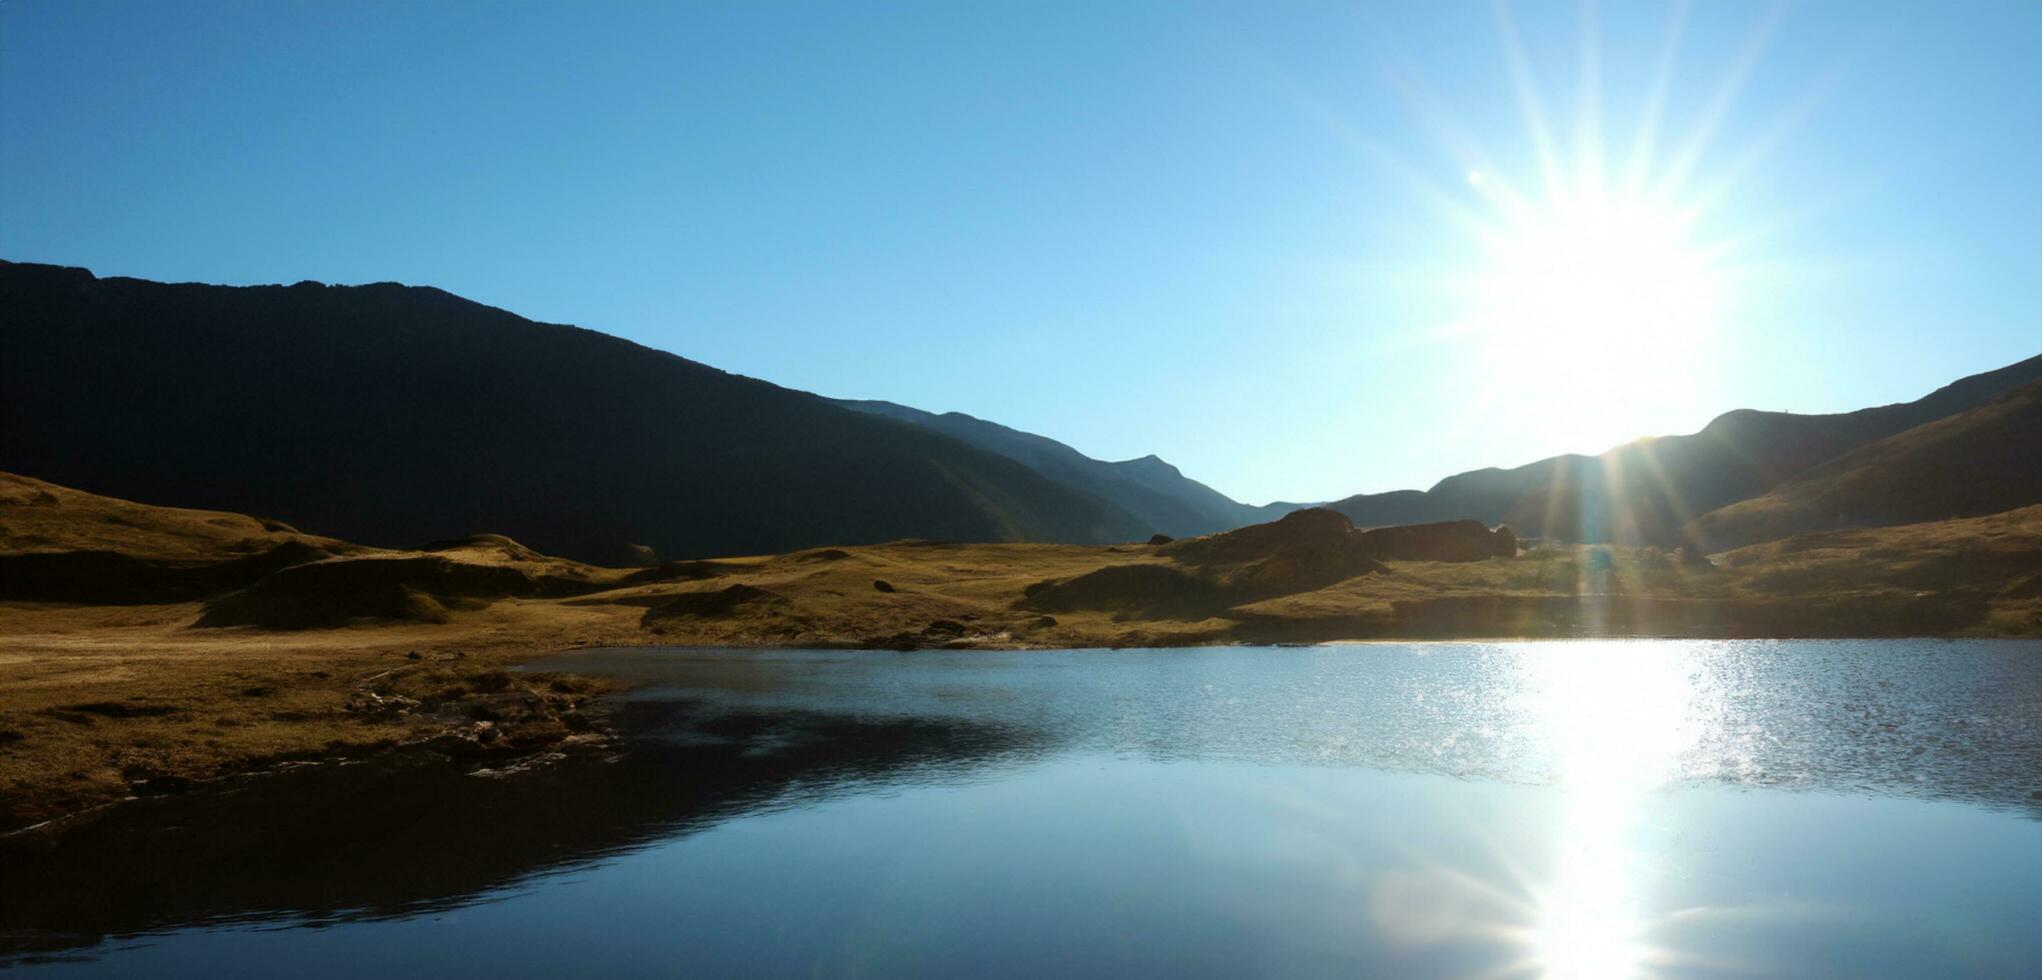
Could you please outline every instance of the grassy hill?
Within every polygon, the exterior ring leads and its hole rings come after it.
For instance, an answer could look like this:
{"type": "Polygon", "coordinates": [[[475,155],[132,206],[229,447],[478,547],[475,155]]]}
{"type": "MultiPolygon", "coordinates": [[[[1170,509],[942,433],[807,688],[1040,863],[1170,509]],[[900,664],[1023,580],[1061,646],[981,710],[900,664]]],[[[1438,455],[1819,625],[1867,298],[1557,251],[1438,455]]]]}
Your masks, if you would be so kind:
{"type": "Polygon", "coordinates": [[[1671,547],[1683,542],[1683,528],[1697,517],[1763,493],[1849,451],[1933,421],[1983,406],[2008,392],[2042,378],[2042,355],[2003,368],[1960,380],[1915,401],[1838,414],[1810,415],[1742,410],[1726,413],[1695,434],[1642,439],[1594,456],[1564,455],[1509,469],[1487,469],[1451,476],[1429,490],[1353,496],[1328,505],[1364,526],[1462,519],[1509,524],[1522,535],[1571,541],[1671,547]]]}
{"type": "Polygon", "coordinates": [[[548,553],[614,563],[640,543],[667,557],[769,552],[905,538],[1103,542],[1146,538],[1151,528],[1118,506],[997,453],[592,331],[535,322],[434,289],[396,285],[224,287],[96,277],[82,269],[0,262],[0,316],[6,317],[0,369],[0,467],[113,496],[266,515],[372,545],[403,546],[485,530],[508,534],[548,553]]]}
{"type": "Polygon", "coordinates": [[[1933,421],[1845,453],[1764,494],[1701,516],[1688,531],[1712,551],[1832,528],[1893,525],[1990,514],[2042,502],[2042,382],[2028,384],[1980,408],[1933,421]]]}
{"type": "Polygon", "coordinates": [[[286,761],[413,749],[465,759],[598,737],[581,708],[593,688],[575,678],[502,670],[508,664],[572,647],[650,644],[842,647],[1102,647],[1437,637],[2042,635],[2042,506],[1949,521],[1801,535],[1717,556],[1577,545],[1519,549],[1508,536],[1471,523],[1363,531],[1332,511],[1305,509],[1276,522],[1159,545],[894,542],[622,569],[551,557],[499,535],[482,534],[405,550],[372,548],[233,513],[152,507],[0,473],[0,831],[134,794],[286,761]],[[49,567],[82,561],[85,574],[52,580],[49,567]]]}

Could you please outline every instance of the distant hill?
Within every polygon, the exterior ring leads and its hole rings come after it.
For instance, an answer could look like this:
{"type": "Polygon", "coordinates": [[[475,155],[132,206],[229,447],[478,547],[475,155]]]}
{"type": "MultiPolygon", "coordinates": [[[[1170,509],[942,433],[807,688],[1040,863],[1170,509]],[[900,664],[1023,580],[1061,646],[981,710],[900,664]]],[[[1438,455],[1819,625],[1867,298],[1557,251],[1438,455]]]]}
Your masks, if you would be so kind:
{"type": "Polygon", "coordinates": [[[1096,495],[1129,512],[1156,531],[1176,537],[1203,535],[1277,517],[1296,507],[1289,505],[1254,506],[1239,503],[1203,484],[1185,477],[1176,467],[1152,455],[1126,461],[1110,462],[1093,459],[1058,441],[956,412],[937,414],[885,401],[837,400],[836,405],[905,422],[948,435],[979,448],[1013,459],[1051,478],[1096,495]]]}
{"type": "Polygon", "coordinates": [[[2042,379],[2042,355],[1993,371],[1962,379],[1916,401],[1838,414],[1809,415],[1741,410],[1720,415],[1698,434],[1641,439],[1596,456],[1572,455],[1552,457],[1511,469],[1484,469],[1449,477],[1429,490],[1357,495],[1327,505],[1365,527],[1462,519],[1509,524],[1522,535],[1575,541],[1671,545],[1682,543],[1682,528],[1696,517],[1762,493],[1847,452],[1929,422],[1980,407],[2021,386],[2042,379]]]}
{"type": "Polygon", "coordinates": [[[1986,515],[2042,502],[2042,382],[2032,382],[1979,408],[1929,422],[1843,454],[1762,495],[1706,514],[1689,527],[1689,535],[1713,551],[1828,529],[1895,525],[1986,515]]]}
{"type": "Polygon", "coordinates": [[[623,561],[631,544],[651,545],[662,558],[757,553],[915,537],[969,541],[1029,540],[1088,543],[1144,539],[1151,526],[1114,503],[941,433],[849,410],[813,395],[734,375],[593,331],[535,322],[431,288],[392,284],[229,287],[96,277],[84,269],[0,262],[0,468],[99,493],[163,504],[261,514],[362,543],[399,547],[486,530],[508,534],[547,553],[593,561],[623,561]]]}

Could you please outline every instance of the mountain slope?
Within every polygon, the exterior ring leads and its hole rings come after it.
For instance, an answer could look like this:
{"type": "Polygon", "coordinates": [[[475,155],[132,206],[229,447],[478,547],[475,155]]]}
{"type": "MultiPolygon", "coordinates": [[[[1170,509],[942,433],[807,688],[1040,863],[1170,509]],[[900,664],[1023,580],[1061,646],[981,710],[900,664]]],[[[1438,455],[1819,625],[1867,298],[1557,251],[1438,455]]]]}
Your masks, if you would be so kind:
{"type": "Polygon", "coordinates": [[[1689,528],[1690,536],[1713,551],[1820,530],[1915,523],[1996,513],[2042,502],[2042,381],[2022,387],[1984,406],[1930,422],[1854,450],[1817,467],[1759,497],[1745,500],[1702,516],[1689,528]]]}
{"type": "Polygon", "coordinates": [[[1682,527],[1696,517],[1759,494],[1848,451],[1931,421],[1979,407],[2022,385],[2042,378],[2042,355],[1993,371],[1963,379],[1915,401],[1826,416],[1739,410],[1721,415],[1697,434],[1641,439],[1596,456],[1570,455],[1552,457],[1512,469],[1481,469],[1447,478],[1426,492],[1406,491],[1350,497],[1329,505],[1364,526],[1461,519],[1510,524],[1523,535],[1579,541],[1670,545],[1682,542],[1682,527]]]}
{"type": "Polygon", "coordinates": [[[1101,542],[1145,538],[1149,527],[1116,505],[946,436],[840,408],[817,396],[734,375],[589,330],[534,322],[430,288],[397,285],[228,287],[95,277],[83,269],[0,262],[0,467],[102,494],[268,515],[366,544],[402,546],[486,529],[511,535],[550,554],[616,562],[632,542],[650,545],[665,557],[768,552],[904,538],[1101,542]]]}
{"type": "Polygon", "coordinates": [[[1013,459],[1051,478],[1101,497],[1136,516],[1151,528],[1172,536],[1195,536],[1233,528],[1282,514],[1237,502],[1203,484],[1183,476],[1177,468],[1153,455],[1114,463],[1091,458],[1058,441],[956,412],[937,414],[885,401],[837,400],[835,404],[858,411],[895,419],[959,439],[976,447],[1013,459]]]}

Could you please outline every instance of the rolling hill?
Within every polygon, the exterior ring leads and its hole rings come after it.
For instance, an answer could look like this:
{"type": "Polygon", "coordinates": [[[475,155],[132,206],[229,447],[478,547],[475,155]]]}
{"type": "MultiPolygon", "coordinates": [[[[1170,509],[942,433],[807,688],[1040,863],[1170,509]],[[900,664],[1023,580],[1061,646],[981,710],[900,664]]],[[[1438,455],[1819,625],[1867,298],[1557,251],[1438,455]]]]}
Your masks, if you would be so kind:
{"type": "Polygon", "coordinates": [[[84,269],[0,262],[0,468],[117,497],[260,514],[366,544],[399,547],[486,530],[509,534],[547,553],[594,561],[623,561],[640,544],[667,558],[785,551],[820,544],[857,544],[912,537],[968,541],[1029,540],[1090,543],[1145,539],[1150,525],[1104,499],[964,442],[588,330],[534,322],[433,288],[389,284],[228,287],[97,277],[84,269]]]}
{"type": "Polygon", "coordinates": [[[2042,355],[1997,370],[1964,378],[1915,401],[1837,414],[1815,415],[1739,410],[1721,415],[1696,434],[1641,439],[1596,456],[1570,455],[1552,457],[1511,469],[1489,468],[1448,477],[1429,490],[1357,495],[1326,505],[1364,526],[1465,519],[1508,524],[1526,536],[1596,543],[1676,545],[1682,543],[1683,528],[1698,516],[1759,495],[1853,449],[1986,404],[2008,392],[2042,378],[2042,355]]]}
{"type": "Polygon", "coordinates": [[[1688,530],[1688,536],[1716,550],[1835,528],[1888,526],[1991,514],[2042,502],[2042,381],[2025,385],[1981,407],[1930,422],[1845,453],[1764,494],[1703,515],[1688,530]]]}

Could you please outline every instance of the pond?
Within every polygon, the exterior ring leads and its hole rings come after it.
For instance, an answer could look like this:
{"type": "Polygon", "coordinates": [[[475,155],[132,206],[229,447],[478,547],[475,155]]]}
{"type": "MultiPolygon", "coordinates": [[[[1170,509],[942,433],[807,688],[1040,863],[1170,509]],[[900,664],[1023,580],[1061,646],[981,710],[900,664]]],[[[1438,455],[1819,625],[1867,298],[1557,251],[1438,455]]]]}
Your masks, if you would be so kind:
{"type": "Polygon", "coordinates": [[[135,807],[32,889],[7,888],[13,973],[26,976],[959,976],[2042,976],[2042,643],[1906,641],[1611,641],[1013,652],[621,650],[564,654],[536,668],[614,674],[635,684],[611,706],[623,747],[504,779],[471,778],[439,768],[316,767],[227,794],[135,807]]]}

